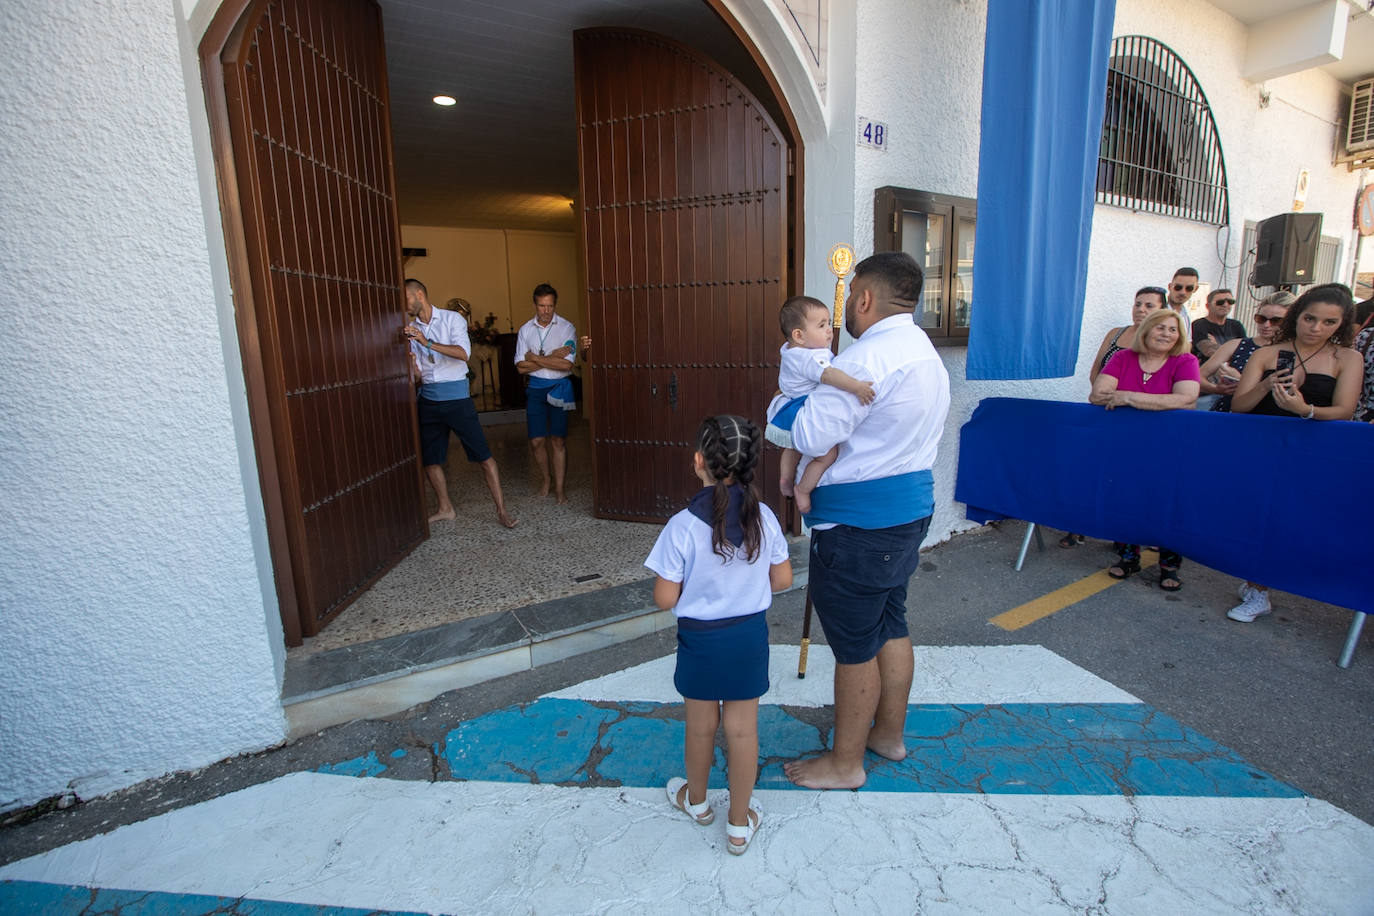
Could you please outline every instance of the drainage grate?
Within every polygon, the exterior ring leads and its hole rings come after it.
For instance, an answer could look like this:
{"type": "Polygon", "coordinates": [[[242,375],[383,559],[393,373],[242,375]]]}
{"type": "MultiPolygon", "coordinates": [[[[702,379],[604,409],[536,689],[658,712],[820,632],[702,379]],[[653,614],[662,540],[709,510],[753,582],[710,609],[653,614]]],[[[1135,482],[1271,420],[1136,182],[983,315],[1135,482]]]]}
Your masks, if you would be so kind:
{"type": "Polygon", "coordinates": [[[602,578],[601,574],[590,574],[573,577],[573,582],[580,584],[602,578]]]}

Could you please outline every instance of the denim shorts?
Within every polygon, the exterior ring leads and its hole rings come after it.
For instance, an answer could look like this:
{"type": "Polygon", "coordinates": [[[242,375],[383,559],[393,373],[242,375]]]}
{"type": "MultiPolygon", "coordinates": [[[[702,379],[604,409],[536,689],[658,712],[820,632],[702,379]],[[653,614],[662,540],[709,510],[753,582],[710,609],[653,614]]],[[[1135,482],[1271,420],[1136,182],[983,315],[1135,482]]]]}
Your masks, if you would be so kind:
{"type": "Polygon", "coordinates": [[[844,525],[813,532],[809,563],[809,591],[821,625],[838,664],[859,664],[874,659],[886,641],[907,636],[906,605],[908,582],[919,564],[919,549],[930,524],[930,517],[886,529],[867,530],[844,525]]]}

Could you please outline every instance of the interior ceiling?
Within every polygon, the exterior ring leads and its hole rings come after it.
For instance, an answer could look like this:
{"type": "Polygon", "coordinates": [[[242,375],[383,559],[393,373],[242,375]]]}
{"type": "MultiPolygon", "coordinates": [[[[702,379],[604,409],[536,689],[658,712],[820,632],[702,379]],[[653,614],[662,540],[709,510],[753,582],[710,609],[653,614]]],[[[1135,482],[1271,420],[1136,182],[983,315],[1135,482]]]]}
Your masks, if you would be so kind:
{"type": "Polygon", "coordinates": [[[703,52],[731,72],[771,109],[764,82],[748,52],[703,0],[380,0],[384,16],[399,213],[402,224],[414,225],[571,231],[576,226],[570,203],[578,188],[572,35],[575,29],[615,25],[661,33],[703,52]],[[458,104],[444,109],[431,101],[435,95],[453,95],[458,104]]]}

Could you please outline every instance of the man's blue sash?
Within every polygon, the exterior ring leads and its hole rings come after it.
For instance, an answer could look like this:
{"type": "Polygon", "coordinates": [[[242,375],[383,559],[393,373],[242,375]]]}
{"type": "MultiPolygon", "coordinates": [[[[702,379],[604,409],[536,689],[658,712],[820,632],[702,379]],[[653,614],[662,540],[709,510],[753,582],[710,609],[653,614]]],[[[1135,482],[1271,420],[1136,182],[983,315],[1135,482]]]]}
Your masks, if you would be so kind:
{"type": "Polygon", "coordinates": [[[454,380],[423,384],[419,388],[419,396],[432,401],[445,401],[462,399],[470,397],[469,382],[467,378],[454,380]]]}
{"type": "Polygon", "coordinates": [[[819,486],[812,493],[812,511],[803,517],[809,527],[824,523],[842,524],[864,529],[875,530],[909,523],[933,514],[933,473],[927,469],[894,476],[854,482],[819,486]]]}

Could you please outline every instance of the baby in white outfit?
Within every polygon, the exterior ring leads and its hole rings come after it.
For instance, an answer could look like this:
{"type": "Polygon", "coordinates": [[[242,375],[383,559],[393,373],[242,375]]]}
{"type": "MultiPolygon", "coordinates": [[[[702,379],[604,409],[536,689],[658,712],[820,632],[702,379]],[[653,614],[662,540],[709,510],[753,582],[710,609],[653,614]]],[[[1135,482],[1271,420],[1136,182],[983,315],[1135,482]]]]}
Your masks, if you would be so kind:
{"type": "Polygon", "coordinates": [[[785,302],[780,311],[780,327],[786,339],[780,353],[779,392],[768,407],[765,438],[783,448],[780,472],[780,488],[783,495],[794,496],[799,509],[805,514],[811,510],[810,496],[823,473],[837,458],[838,446],[810,462],[800,480],[795,479],[801,454],[792,446],[791,429],[797,411],[817,384],[827,384],[852,394],[865,404],[871,403],[876,395],[872,383],[857,379],[830,365],[833,329],[828,308],[816,298],[796,295],[785,302]]]}

